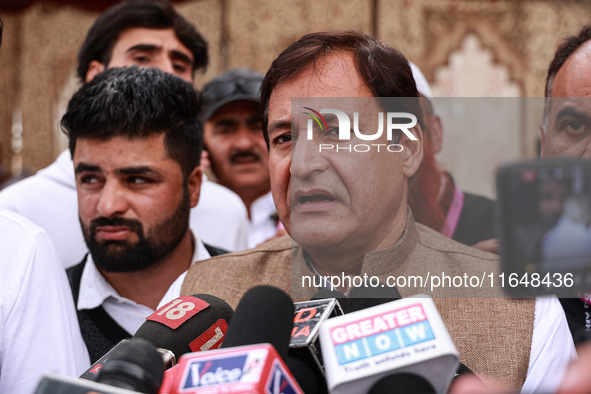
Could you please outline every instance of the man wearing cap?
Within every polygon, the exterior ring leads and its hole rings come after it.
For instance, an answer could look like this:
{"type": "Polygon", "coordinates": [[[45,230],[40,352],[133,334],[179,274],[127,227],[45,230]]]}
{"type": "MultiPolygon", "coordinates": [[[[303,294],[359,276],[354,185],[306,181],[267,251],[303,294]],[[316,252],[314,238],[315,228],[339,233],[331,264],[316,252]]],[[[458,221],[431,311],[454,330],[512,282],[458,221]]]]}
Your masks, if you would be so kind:
{"type": "MultiPolygon", "coordinates": [[[[195,27],[179,14],[167,0],[128,0],[114,5],[99,16],[87,33],[79,51],[77,75],[81,82],[87,83],[103,70],[113,67],[137,66],[142,67],[155,67],[175,75],[189,82],[193,82],[196,71],[203,70],[208,62],[207,44],[195,27]]],[[[54,243],[64,267],[68,268],[77,265],[88,251],[79,225],[75,178],[70,154],[66,149],[51,165],[41,170],[35,175],[4,189],[0,193],[0,207],[20,214],[46,230],[54,243]]],[[[239,199],[234,193],[204,178],[202,183],[199,204],[191,210],[190,225],[196,235],[211,245],[231,251],[246,249],[248,228],[246,211],[239,199]]]]}
{"type": "Polygon", "coordinates": [[[204,88],[205,108],[202,115],[204,123],[204,142],[210,158],[212,172],[219,183],[238,194],[247,208],[249,219],[249,247],[254,247],[275,236],[281,225],[278,221],[275,207],[270,190],[270,178],[268,164],[268,152],[262,131],[259,104],[259,92],[263,75],[245,68],[236,68],[228,71],[206,84],[204,88]]]}

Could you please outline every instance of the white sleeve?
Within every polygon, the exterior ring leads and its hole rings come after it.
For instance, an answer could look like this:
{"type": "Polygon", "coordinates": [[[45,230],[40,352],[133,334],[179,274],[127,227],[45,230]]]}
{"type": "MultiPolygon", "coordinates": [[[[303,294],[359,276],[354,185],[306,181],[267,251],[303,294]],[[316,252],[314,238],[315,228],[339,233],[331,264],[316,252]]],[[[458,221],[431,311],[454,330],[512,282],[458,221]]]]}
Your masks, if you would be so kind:
{"type": "Polygon", "coordinates": [[[0,212],[0,393],[32,393],[42,374],[51,371],[67,376],[75,377],[86,369],[90,364],[87,350],[82,339],[67,278],[50,238],[40,227],[11,212],[0,212]]]}
{"type": "Polygon", "coordinates": [[[196,207],[191,209],[190,220],[190,227],[194,234],[204,242],[210,245],[225,249],[232,252],[248,249],[249,222],[246,207],[238,195],[229,189],[209,180],[204,174],[201,189],[199,201],[196,207]]]}
{"type": "Polygon", "coordinates": [[[531,345],[529,366],[527,376],[521,391],[523,393],[546,392],[555,392],[564,376],[567,366],[576,357],[576,352],[563,309],[557,298],[553,297],[537,298],[535,304],[534,326],[531,345]]]}

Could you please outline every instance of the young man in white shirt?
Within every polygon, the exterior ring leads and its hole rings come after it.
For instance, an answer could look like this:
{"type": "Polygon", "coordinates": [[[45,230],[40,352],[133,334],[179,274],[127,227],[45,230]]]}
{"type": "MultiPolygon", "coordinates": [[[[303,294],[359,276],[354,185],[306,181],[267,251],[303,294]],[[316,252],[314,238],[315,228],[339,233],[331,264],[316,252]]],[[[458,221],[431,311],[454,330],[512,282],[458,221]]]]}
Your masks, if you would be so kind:
{"type": "Polygon", "coordinates": [[[189,211],[199,200],[202,173],[199,167],[202,147],[202,126],[198,119],[199,102],[192,84],[155,68],[124,67],[105,70],[80,89],[72,98],[60,125],[68,137],[76,176],[80,224],[90,253],[82,263],[68,270],[78,309],[81,327],[92,361],[97,359],[119,340],[133,334],[165,297],[172,299],[179,294],[169,294],[169,287],[194,262],[219,252],[215,248],[204,246],[189,229],[189,211]]]}

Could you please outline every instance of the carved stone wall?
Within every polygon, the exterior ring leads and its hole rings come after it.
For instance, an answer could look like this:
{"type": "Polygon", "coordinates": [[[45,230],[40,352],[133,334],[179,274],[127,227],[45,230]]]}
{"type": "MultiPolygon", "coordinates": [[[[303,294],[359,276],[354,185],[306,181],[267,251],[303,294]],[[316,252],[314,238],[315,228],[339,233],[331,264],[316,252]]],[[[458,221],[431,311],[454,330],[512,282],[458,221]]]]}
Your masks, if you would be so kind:
{"type": "MultiPolygon", "coordinates": [[[[482,50],[489,54],[492,67],[496,67],[522,96],[542,96],[546,69],[557,45],[564,36],[575,33],[585,24],[591,22],[591,0],[565,0],[560,2],[540,0],[481,0],[293,0],[285,1],[263,0],[188,0],[177,5],[177,9],[195,24],[209,42],[211,61],[207,72],[195,80],[198,86],[228,67],[243,66],[264,72],[280,51],[303,34],[319,30],[348,28],[365,31],[395,46],[422,69],[428,80],[438,88],[443,82],[435,78],[450,66],[450,57],[461,50],[466,37],[475,37],[482,50]]],[[[19,13],[1,13],[6,25],[0,59],[0,164],[10,166],[11,131],[14,110],[22,110],[23,140],[22,158],[24,167],[34,171],[48,165],[64,147],[56,128],[60,109],[76,86],[72,81],[77,50],[89,26],[98,14],[74,8],[36,4],[19,13]]],[[[518,157],[532,157],[535,153],[536,128],[527,127],[519,136],[513,136],[519,145],[518,157]]],[[[448,156],[463,153],[448,151],[448,156]]]]}

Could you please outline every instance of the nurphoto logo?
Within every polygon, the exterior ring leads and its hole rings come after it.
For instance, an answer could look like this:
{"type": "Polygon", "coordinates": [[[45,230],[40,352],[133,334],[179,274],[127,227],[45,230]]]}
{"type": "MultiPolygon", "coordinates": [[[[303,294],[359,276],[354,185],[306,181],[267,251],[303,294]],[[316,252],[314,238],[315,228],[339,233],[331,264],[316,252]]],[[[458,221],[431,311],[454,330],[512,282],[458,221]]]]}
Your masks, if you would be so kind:
{"type": "MultiPolygon", "coordinates": [[[[329,126],[323,114],[329,114],[331,119],[336,119],[338,122],[338,141],[351,141],[351,129],[356,139],[364,141],[374,141],[379,139],[384,132],[384,112],[378,112],[378,129],[375,133],[371,134],[366,133],[366,130],[362,133],[359,126],[359,112],[353,112],[353,127],[351,127],[351,121],[349,115],[343,111],[336,109],[323,109],[317,111],[309,107],[302,107],[308,111],[302,112],[310,117],[307,122],[307,140],[313,140],[314,136],[313,132],[315,123],[317,124],[321,132],[326,133],[329,131],[329,126]]],[[[393,130],[401,130],[411,141],[418,141],[415,135],[408,130],[417,125],[417,119],[415,115],[405,112],[386,112],[386,135],[388,141],[393,141],[393,130]],[[404,119],[409,121],[405,123],[398,123],[404,119]]],[[[382,149],[391,152],[402,152],[404,148],[402,145],[394,143],[386,144],[369,144],[365,143],[359,144],[327,144],[321,143],[319,146],[319,152],[327,151],[368,152],[373,149],[377,149],[378,153],[382,149]]]]}

